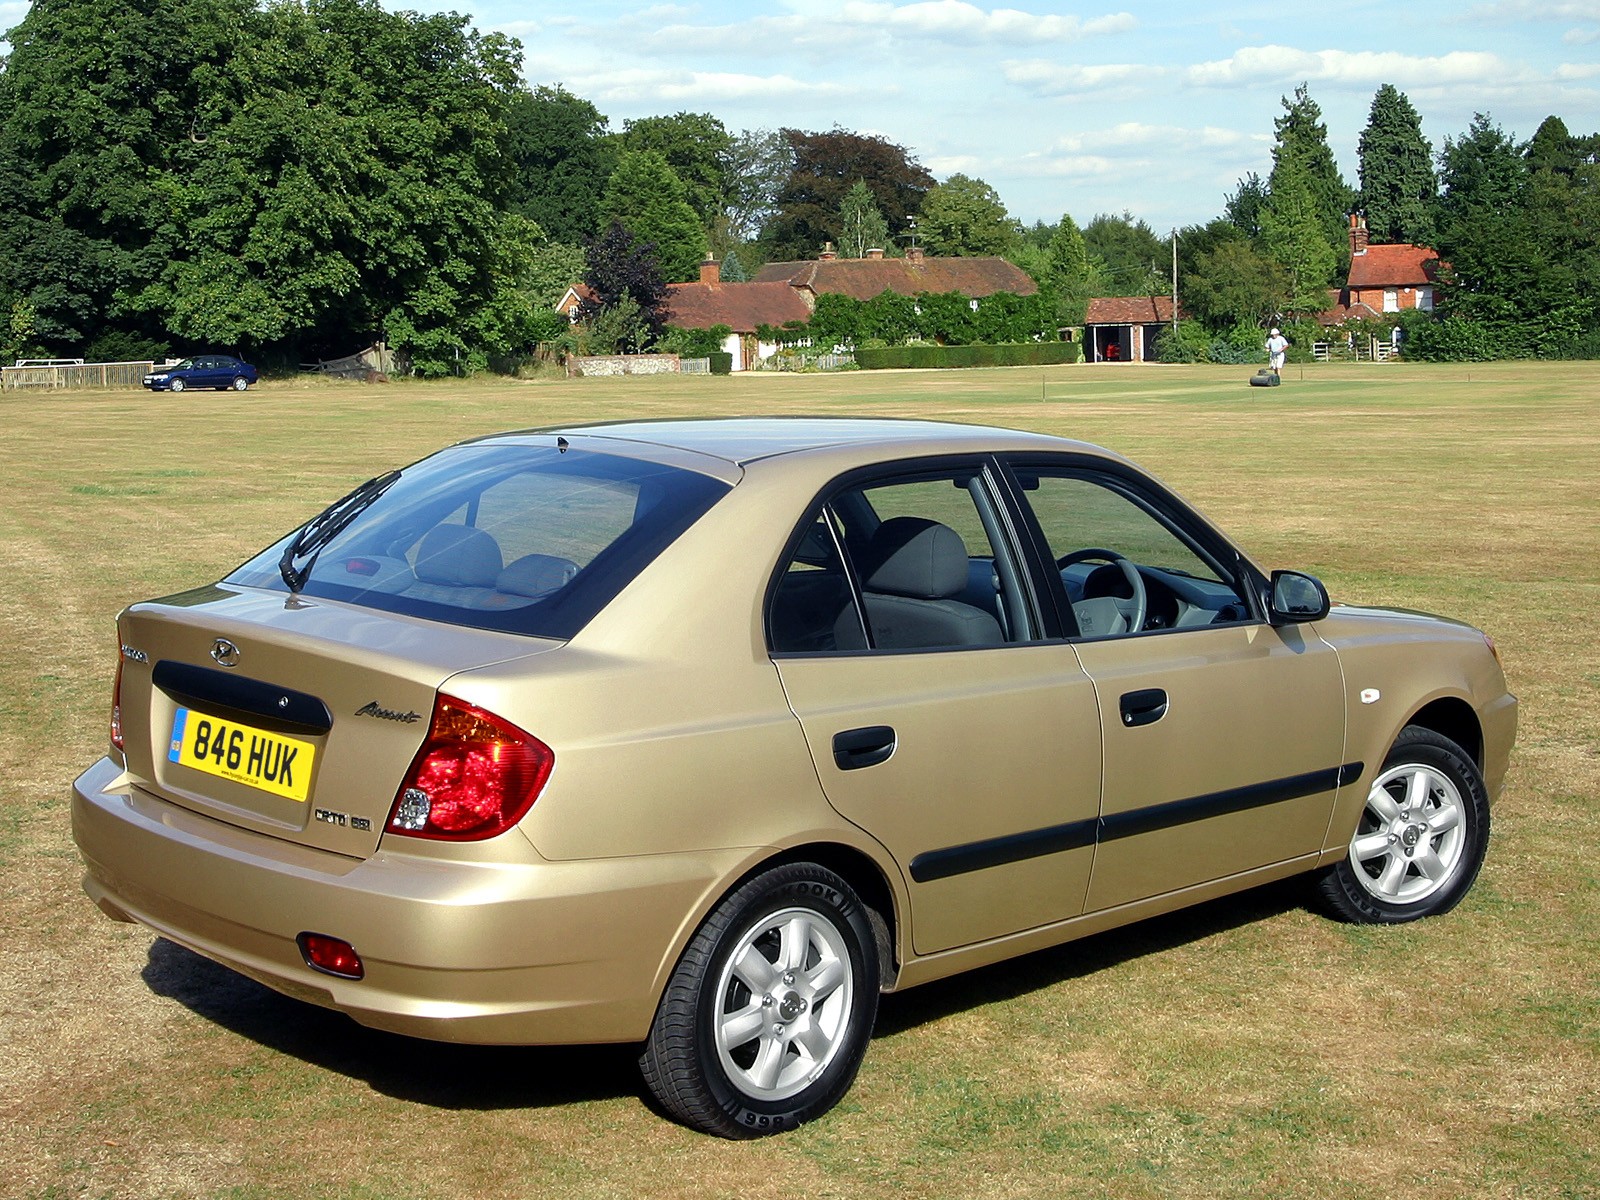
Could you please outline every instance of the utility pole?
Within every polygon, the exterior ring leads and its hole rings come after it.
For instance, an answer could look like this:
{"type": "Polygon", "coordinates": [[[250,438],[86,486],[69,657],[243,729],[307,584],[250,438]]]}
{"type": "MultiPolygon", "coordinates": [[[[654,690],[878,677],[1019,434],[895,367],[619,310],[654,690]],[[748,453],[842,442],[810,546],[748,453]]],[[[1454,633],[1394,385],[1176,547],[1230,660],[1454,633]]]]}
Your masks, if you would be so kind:
{"type": "Polygon", "coordinates": [[[1175,333],[1178,320],[1177,230],[1174,226],[1171,232],[1172,254],[1171,283],[1172,313],[1172,328],[1175,333]]]}

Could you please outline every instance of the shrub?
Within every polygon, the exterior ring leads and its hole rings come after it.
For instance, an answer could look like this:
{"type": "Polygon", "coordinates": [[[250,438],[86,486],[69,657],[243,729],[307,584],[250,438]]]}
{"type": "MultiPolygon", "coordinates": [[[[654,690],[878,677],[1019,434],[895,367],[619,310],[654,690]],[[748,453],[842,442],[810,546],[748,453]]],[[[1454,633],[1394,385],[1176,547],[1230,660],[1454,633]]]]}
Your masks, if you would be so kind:
{"type": "Polygon", "coordinates": [[[710,373],[714,375],[729,375],[732,370],[733,355],[729,352],[718,350],[712,352],[705,356],[709,358],[710,373]]]}
{"type": "Polygon", "coordinates": [[[941,368],[1054,365],[1081,361],[1081,346],[1070,342],[1045,342],[1012,344],[976,344],[960,346],[916,345],[857,350],[854,357],[863,369],[941,368]]]}

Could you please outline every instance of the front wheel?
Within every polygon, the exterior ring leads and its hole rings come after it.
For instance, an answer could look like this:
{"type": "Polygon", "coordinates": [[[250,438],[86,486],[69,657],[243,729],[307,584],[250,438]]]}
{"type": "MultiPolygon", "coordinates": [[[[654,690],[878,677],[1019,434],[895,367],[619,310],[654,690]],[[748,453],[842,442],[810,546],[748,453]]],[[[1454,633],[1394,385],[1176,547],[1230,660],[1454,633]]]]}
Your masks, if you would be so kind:
{"type": "Polygon", "coordinates": [[[1491,823],[1487,792],[1475,763],[1457,744],[1425,728],[1406,727],[1400,735],[1368,793],[1365,805],[1345,858],[1322,874],[1318,888],[1327,906],[1341,919],[1364,923],[1399,923],[1450,911],[1473,885],[1485,856],[1491,823]]]}
{"type": "Polygon", "coordinates": [[[661,1001],[639,1065],[648,1088],[671,1116],[700,1131],[730,1138],[752,1138],[791,1129],[826,1112],[841,1098],[854,1079],[871,1035],[878,1003],[879,967],[871,918],[846,880],[817,864],[801,863],[774,868],[748,881],[717,905],[685,950],[661,1001]]]}
{"type": "Polygon", "coordinates": [[[176,392],[181,392],[185,390],[186,385],[183,379],[180,378],[171,380],[168,386],[171,391],[176,392]]]}

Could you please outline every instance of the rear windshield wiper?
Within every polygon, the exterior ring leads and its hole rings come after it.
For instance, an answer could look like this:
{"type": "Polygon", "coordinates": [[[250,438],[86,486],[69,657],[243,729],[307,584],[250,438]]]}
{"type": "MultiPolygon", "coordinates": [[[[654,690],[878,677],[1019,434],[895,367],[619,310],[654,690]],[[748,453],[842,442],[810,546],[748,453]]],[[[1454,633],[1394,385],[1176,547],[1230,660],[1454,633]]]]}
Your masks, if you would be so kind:
{"type": "Polygon", "coordinates": [[[400,470],[394,470],[369,480],[330,506],[304,526],[290,542],[279,561],[279,570],[291,593],[299,593],[305,585],[315,564],[318,553],[401,476],[400,470]],[[295,561],[303,558],[307,560],[302,567],[296,568],[295,561]]]}

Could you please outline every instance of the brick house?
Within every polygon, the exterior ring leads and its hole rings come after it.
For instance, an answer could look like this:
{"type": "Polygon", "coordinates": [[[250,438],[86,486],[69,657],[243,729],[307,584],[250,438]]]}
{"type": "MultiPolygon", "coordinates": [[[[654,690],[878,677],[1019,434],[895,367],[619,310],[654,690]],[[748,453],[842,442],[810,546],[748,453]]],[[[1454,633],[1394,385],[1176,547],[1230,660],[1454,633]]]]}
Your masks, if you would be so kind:
{"type": "Polygon", "coordinates": [[[840,259],[829,244],[817,260],[768,263],[756,274],[756,282],[781,282],[805,293],[812,307],[817,296],[826,293],[845,294],[859,301],[868,301],[887,291],[909,297],[925,292],[934,294],[958,292],[976,300],[1004,291],[1024,297],[1037,293],[1037,285],[1024,271],[1000,257],[928,258],[919,247],[909,248],[903,258],[886,258],[882,250],[869,249],[863,259],[840,259]]]}
{"type": "MultiPolygon", "coordinates": [[[[918,248],[909,249],[903,259],[891,259],[875,248],[859,259],[840,259],[829,243],[817,260],[769,263],[758,272],[754,281],[743,283],[722,282],[719,264],[709,259],[701,264],[698,281],[668,285],[666,325],[684,329],[708,329],[724,324],[733,330],[724,347],[733,355],[733,370],[749,370],[778,350],[776,345],[758,341],[758,328],[808,321],[820,294],[839,293],[865,302],[887,291],[908,297],[923,293],[959,292],[975,301],[1004,291],[1023,296],[1036,294],[1038,286],[1024,271],[999,257],[929,258],[918,248]]],[[[572,320],[589,291],[581,282],[570,287],[555,307],[572,320]]]]}
{"type": "Polygon", "coordinates": [[[1142,362],[1153,357],[1154,338],[1163,329],[1171,326],[1173,319],[1173,299],[1168,296],[1093,298],[1088,301],[1083,338],[1084,362],[1142,362]]]}
{"type": "Polygon", "coordinates": [[[1364,308],[1374,315],[1412,310],[1432,311],[1439,261],[1436,252],[1428,247],[1412,244],[1370,245],[1364,216],[1350,214],[1351,266],[1346,289],[1340,300],[1343,307],[1358,314],[1364,308]]]}
{"type": "Polygon", "coordinates": [[[762,326],[778,327],[793,321],[807,321],[812,309],[802,292],[782,281],[721,282],[719,264],[709,259],[701,264],[698,281],[668,285],[666,304],[666,325],[682,329],[710,329],[721,324],[733,330],[722,347],[732,355],[734,371],[751,369],[777,351],[777,345],[759,341],[757,330],[762,326]]]}

